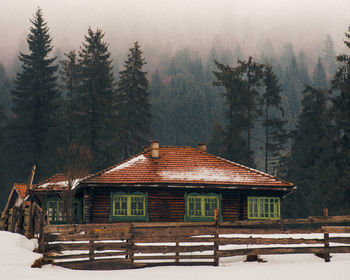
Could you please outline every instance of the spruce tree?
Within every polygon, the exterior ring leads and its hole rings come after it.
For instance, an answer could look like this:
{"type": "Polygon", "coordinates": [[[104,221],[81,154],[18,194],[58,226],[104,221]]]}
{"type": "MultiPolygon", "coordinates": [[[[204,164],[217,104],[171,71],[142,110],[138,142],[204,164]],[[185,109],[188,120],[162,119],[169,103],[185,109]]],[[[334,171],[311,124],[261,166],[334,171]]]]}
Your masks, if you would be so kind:
{"type": "Polygon", "coordinates": [[[40,178],[42,171],[42,160],[45,149],[45,143],[49,136],[55,125],[55,120],[58,110],[60,94],[57,87],[57,76],[56,78],[57,65],[53,65],[57,57],[50,58],[48,57],[53,48],[52,41],[47,24],[44,20],[42,11],[39,7],[31,21],[30,32],[27,39],[29,54],[20,53],[19,58],[22,64],[22,70],[17,74],[15,82],[15,88],[12,92],[13,96],[13,112],[15,117],[10,126],[11,130],[11,146],[16,148],[14,154],[18,156],[17,160],[18,166],[23,175],[28,173],[32,164],[37,164],[37,169],[36,178],[40,178]]]}
{"type": "Polygon", "coordinates": [[[317,89],[307,86],[303,93],[304,97],[302,101],[302,111],[297,123],[296,128],[292,136],[292,145],[291,154],[288,163],[288,170],[287,179],[294,183],[298,186],[297,191],[289,196],[285,203],[285,209],[288,209],[287,216],[299,217],[303,217],[311,215],[319,215],[323,208],[329,208],[332,212],[337,202],[337,192],[334,186],[334,182],[336,175],[334,171],[335,157],[335,151],[332,142],[332,128],[327,108],[327,91],[317,89]]]}
{"type": "Polygon", "coordinates": [[[337,68],[337,63],[336,54],[334,48],[334,44],[331,36],[328,34],[324,43],[323,56],[323,61],[325,65],[325,69],[327,73],[328,78],[332,77],[336,72],[337,68]]]}
{"type": "Polygon", "coordinates": [[[95,32],[89,27],[88,34],[84,36],[85,41],[83,42],[78,55],[78,60],[80,75],[79,89],[78,91],[79,103],[77,107],[78,121],[80,132],[80,138],[79,142],[86,145],[95,157],[93,169],[96,169],[104,167],[111,162],[113,156],[111,152],[115,143],[114,139],[115,125],[115,99],[114,76],[112,70],[110,55],[108,48],[108,44],[103,40],[104,34],[99,28],[95,32]]]}
{"type": "MultiPolygon", "coordinates": [[[[332,100],[333,106],[331,112],[332,119],[334,123],[336,134],[335,141],[337,148],[337,179],[335,185],[337,187],[339,195],[339,202],[338,204],[342,209],[341,213],[349,213],[350,209],[349,197],[350,197],[349,183],[350,179],[350,74],[350,55],[346,54],[337,55],[337,60],[339,64],[338,69],[332,81],[332,100]]],[[[344,42],[346,46],[350,49],[350,25],[346,34],[345,32],[346,39],[344,42]]]]}
{"type": "Polygon", "coordinates": [[[329,89],[329,85],[325,71],[323,65],[321,58],[318,58],[318,62],[314,69],[314,71],[312,77],[312,81],[313,87],[315,87],[320,88],[325,90],[329,89]]]}
{"type": "Polygon", "coordinates": [[[223,129],[223,156],[228,159],[250,166],[254,166],[253,152],[248,149],[246,134],[248,129],[248,123],[246,106],[247,102],[247,96],[243,94],[246,90],[246,82],[242,78],[239,71],[227,65],[225,65],[215,61],[218,70],[212,72],[216,79],[213,83],[214,86],[223,87],[225,91],[221,94],[224,96],[226,108],[225,113],[226,120],[225,121],[225,125],[223,129]]]}
{"type": "Polygon", "coordinates": [[[271,168],[268,166],[274,161],[278,161],[281,156],[281,152],[285,150],[285,146],[287,138],[286,130],[283,128],[286,122],[281,119],[283,115],[283,110],[281,106],[281,102],[282,102],[280,94],[281,94],[282,90],[278,80],[273,71],[271,65],[265,65],[264,78],[264,83],[265,89],[262,95],[262,103],[265,108],[264,113],[264,120],[263,125],[265,129],[265,172],[271,172],[271,168]]]}
{"type": "Polygon", "coordinates": [[[64,130],[63,132],[66,144],[69,144],[78,140],[78,129],[77,124],[78,118],[77,114],[79,102],[79,90],[81,86],[82,77],[81,74],[81,68],[78,61],[78,56],[75,50],[73,50],[64,54],[67,59],[61,60],[62,69],[60,72],[63,83],[63,91],[65,94],[64,98],[63,115],[64,130]]]}
{"type": "Polygon", "coordinates": [[[148,73],[143,71],[143,67],[146,63],[144,57],[143,59],[139,43],[135,42],[133,47],[129,49],[130,51],[124,63],[124,70],[120,72],[120,79],[118,83],[117,93],[118,99],[118,122],[119,126],[118,131],[118,146],[119,153],[123,159],[125,159],[136,153],[140,152],[147,143],[151,135],[151,119],[149,97],[149,84],[146,75],[148,73]]]}

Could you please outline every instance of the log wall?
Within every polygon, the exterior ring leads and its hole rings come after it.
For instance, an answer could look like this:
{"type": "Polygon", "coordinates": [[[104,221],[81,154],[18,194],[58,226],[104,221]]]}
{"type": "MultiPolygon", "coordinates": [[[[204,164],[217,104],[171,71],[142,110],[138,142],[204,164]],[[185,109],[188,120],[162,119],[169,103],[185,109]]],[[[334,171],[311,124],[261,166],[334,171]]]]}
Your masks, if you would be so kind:
{"type": "MultiPolygon", "coordinates": [[[[199,192],[197,193],[209,192],[218,193],[222,195],[221,205],[222,211],[222,216],[224,221],[234,221],[247,218],[247,210],[246,195],[238,191],[213,190],[193,189],[174,189],[164,188],[160,189],[150,188],[143,188],[142,191],[148,192],[148,213],[150,222],[183,222],[185,213],[185,200],[184,198],[185,192],[199,192]]],[[[110,197],[110,193],[114,191],[120,191],[131,192],[140,191],[140,188],[106,188],[100,187],[94,189],[91,194],[91,217],[85,221],[88,223],[108,223],[111,204],[110,197]]],[[[86,204],[89,200],[85,200],[84,205],[84,209],[90,209],[86,204]]]]}

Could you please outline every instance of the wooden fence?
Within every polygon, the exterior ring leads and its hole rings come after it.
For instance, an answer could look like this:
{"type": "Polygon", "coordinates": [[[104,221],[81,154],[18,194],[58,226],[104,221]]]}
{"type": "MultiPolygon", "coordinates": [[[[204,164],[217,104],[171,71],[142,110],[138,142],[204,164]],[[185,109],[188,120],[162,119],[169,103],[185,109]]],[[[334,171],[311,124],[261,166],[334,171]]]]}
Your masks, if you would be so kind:
{"type": "Polygon", "coordinates": [[[33,203],[27,204],[23,203],[18,207],[14,207],[5,212],[1,212],[0,230],[4,230],[17,233],[23,234],[31,239],[36,234],[38,234],[42,226],[41,222],[44,218],[45,213],[34,201],[33,203]]]}
{"type": "Polygon", "coordinates": [[[350,216],[335,216],[331,217],[312,217],[305,219],[266,220],[255,220],[215,223],[211,222],[173,223],[123,223],[103,224],[45,225],[39,239],[39,251],[43,253],[43,261],[75,269],[110,269],[133,268],[164,265],[213,265],[217,266],[222,258],[237,256],[247,256],[251,260],[256,260],[258,256],[276,254],[314,254],[325,259],[325,261],[330,261],[330,253],[350,253],[350,235],[345,233],[350,233],[350,216]],[[294,236],[276,236],[281,234],[285,235],[296,234],[303,234],[301,238],[294,236]],[[245,245],[244,248],[237,248],[237,245],[245,245]],[[331,238],[331,233],[338,233],[331,238]],[[316,237],[309,234],[316,234],[316,237]]]}

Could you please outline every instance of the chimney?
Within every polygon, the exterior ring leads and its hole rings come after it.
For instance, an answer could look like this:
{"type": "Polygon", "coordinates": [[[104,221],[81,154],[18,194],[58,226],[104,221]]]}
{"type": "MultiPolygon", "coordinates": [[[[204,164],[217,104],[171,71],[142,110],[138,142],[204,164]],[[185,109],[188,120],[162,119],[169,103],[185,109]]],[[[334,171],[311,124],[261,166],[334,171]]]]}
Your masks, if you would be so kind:
{"type": "Polygon", "coordinates": [[[159,158],[159,141],[151,141],[150,144],[151,157],[154,158],[159,158]]]}
{"type": "Polygon", "coordinates": [[[206,150],[207,146],[206,148],[207,144],[205,143],[198,143],[198,149],[203,152],[206,152],[206,150]]]}

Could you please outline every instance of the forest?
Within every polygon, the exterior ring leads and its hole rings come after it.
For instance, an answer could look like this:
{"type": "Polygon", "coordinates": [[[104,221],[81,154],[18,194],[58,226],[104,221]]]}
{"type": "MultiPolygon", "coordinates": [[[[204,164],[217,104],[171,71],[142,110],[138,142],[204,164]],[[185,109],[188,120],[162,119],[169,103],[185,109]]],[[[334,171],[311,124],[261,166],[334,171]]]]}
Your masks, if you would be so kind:
{"type": "MultiPolygon", "coordinates": [[[[126,50],[120,66],[111,52],[103,30],[88,28],[80,45],[64,53],[55,52],[50,32],[43,12],[39,7],[31,20],[26,40],[27,50],[19,53],[19,64],[14,75],[7,72],[4,66],[0,64],[0,207],[3,208],[14,182],[27,182],[34,163],[37,167],[35,181],[40,181],[67,168],[67,158],[76,158],[87,160],[89,172],[96,172],[142,151],[151,139],[159,140],[161,145],[179,145],[196,147],[199,142],[208,142],[208,152],[262,171],[292,182],[298,187],[297,191],[287,197],[284,202],[284,217],[302,217],[321,214],[322,208],[328,208],[331,215],[350,214],[350,77],[350,54],[336,53],[332,37],[327,34],[322,45],[322,54],[314,65],[310,65],[310,60],[302,49],[297,54],[292,43],[285,44],[281,54],[277,55],[270,40],[265,41],[258,55],[249,54],[238,44],[229,49],[213,45],[207,57],[203,58],[190,48],[182,48],[170,56],[159,57],[155,69],[147,72],[147,60],[139,42],[130,42],[130,49],[126,50]]],[[[344,40],[346,47],[350,49],[350,26],[344,40]]]]}

